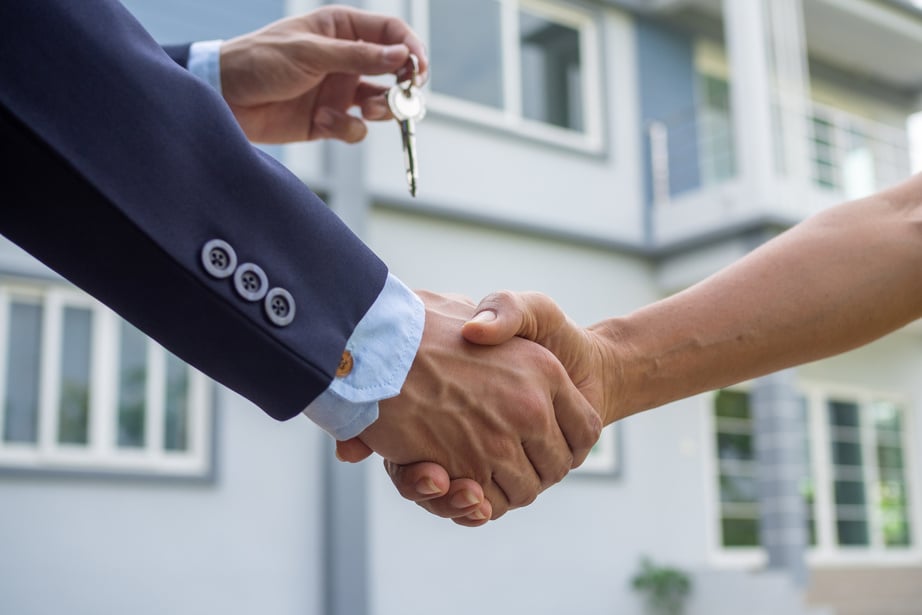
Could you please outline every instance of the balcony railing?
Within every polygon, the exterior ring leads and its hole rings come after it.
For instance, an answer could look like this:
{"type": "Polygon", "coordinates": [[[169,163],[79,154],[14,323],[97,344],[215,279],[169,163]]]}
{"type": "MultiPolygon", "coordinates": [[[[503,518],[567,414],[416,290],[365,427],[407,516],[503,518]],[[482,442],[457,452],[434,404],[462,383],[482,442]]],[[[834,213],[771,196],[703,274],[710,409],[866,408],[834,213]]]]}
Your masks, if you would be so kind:
{"type": "MultiPolygon", "coordinates": [[[[810,102],[803,110],[783,112],[776,106],[773,134],[778,135],[774,156],[778,176],[787,177],[784,139],[797,138],[804,140],[808,168],[807,187],[844,199],[860,197],[905,178],[910,172],[910,151],[906,128],[874,121],[830,107],[810,102]],[[800,131],[785,131],[780,127],[793,125],[799,119],[800,131]]],[[[692,192],[708,189],[735,178],[738,172],[732,118],[728,110],[700,108],[648,123],[647,131],[649,149],[652,199],[654,206],[663,206],[692,192]]]]}

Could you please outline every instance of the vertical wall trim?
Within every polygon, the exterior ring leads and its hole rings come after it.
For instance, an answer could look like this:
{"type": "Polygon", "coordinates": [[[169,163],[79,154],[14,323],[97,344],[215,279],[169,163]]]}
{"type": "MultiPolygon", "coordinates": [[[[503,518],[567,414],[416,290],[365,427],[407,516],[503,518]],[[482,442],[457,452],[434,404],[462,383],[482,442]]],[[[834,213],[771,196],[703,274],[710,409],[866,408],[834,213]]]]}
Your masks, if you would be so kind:
{"type": "MultiPolygon", "coordinates": [[[[369,548],[367,514],[368,502],[365,466],[346,464],[336,461],[331,443],[327,440],[323,473],[323,489],[324,511],[321,533],[324,543],[324,615],[368,615],[370,611],[369,603],[370,579],[368,556],[369,548]]],[[[364,159],[365,148],[362,144],[350,145],[335,140],[323,143],[325,158],[325,174],[329,185],[328,204],[359,237],[365,234],[370,206],[370,199],[366,183],[364,159]]],[[[348,4],[362,9],[363,0],[339,0],[339,4],[348,4]]]]}

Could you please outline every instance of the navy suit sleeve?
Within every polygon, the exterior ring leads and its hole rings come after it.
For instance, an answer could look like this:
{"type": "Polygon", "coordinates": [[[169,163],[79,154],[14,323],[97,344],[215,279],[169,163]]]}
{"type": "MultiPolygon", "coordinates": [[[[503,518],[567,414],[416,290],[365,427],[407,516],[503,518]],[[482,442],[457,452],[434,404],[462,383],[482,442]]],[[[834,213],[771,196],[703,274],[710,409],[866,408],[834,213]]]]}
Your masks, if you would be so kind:
{"type": "Polygon", "coordinates": [[[188,68],[188,64],[190,49],[190,44],[181,44],[179,45],[165,45],[163,48],[167,55],[175,61],[179,65],[184,68],[188,68]]]}
{"type": "Polygon", "coordinates": [[[113,0],[0,2],[0,161],[5,179],[0,231],[77,285],[87,290],[176,354],[281,420],[296,415],[330,384],[350,334],[381,291],[387,269],[312,192],[282,166],[249,144],[221,98],[169,57],[121,5],[113,0]],[[267,275],[269,285],[290,291],[296,306],[295,319],[286,327],[272,323],[263,301],[247,301],[236,289],[232,278],[214,278],[202,263],[202,247],[215,238],[234,248],[239,262],[257,264],[267,275]]]}

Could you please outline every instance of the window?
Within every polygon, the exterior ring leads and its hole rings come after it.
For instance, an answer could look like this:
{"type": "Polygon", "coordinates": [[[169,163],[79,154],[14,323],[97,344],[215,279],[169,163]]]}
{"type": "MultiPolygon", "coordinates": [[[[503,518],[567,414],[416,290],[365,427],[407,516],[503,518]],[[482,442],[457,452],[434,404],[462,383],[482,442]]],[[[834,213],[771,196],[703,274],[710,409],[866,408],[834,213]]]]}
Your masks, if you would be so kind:
{"type": "Polygon", "coordinates": [[[0,466],[48,469],[149,472],[199,476],[207,471],[209,444],[208,380],[100,304],[68,286],[0,285],[0,466]]]}
{"type": "Polygon", "coordinates": [[[885,548],[906,547],[911,544],[907,479],[904,466],[904,412],[899,406],[887,401],[874,400],[863,406],[855,401],[832,399],[827,404],[831,442],[835,521],[838,544],[851,547],[881,546],[885,548]]]}
{"type": "Polygon", "coordinates": [[[599,54],[595,24],[591,16],[577,9],[538,0],[470,0],[462,3],[452,0],[418,0],[417,15],[425,15],[421,29],[427,28],[433,68],[431,82],[433,108],[514,129],[545,138],[597,149],[600,145],[599,54]]]}
{"type": "MultiPolygon", "coordinates": [[[[902,405],[883,395],[836,395],[823,391],[812,394],[804,404],[808,428],[804,437],[810,463],[803,490],[808,516],[806,520],[810,544],[831,553],[857,552],[893,552],[913,546],[909,482],[905,466],[907,456],[906,410],[902,405]],[[817,517],[818,510],[829,510],[827,517],[817,517]],[[822,451],[810,450],[822,446],[822,451]]],[[[725,548],[753,548],[759,545],[759,510],[752,421],[748,392],[724,389],[715,395],[713,413],[720,519],[720,544],[725,548]]]]}
{"type": "MultiPolygon", "coordinates": [[[[734,390],[726,390],[716,393],[714,411],[721,522],[721,545],[730,548],[757,547],[759,543],[758,477],[753,437],[753,426],[748,393],[734,390]]],[[[803,495],[808,515],[806,521],[810,544],[815,544],[816,538],[812,475],[803,476],[803,495]]],[[[809,441],[805,434],[804,445],[809,455],[809,441]]]]}
{"type": "Polygon", "coordinates": [[[701,180],[704,187],[719,184],[735,177],[736,173],[734,138],[730,102],[729,86],[726,79],[705,74],[699,74],[698,80],[700,95],[700,106],[698,110],[698,119],[701,133],[700,140],[701,180]]]}

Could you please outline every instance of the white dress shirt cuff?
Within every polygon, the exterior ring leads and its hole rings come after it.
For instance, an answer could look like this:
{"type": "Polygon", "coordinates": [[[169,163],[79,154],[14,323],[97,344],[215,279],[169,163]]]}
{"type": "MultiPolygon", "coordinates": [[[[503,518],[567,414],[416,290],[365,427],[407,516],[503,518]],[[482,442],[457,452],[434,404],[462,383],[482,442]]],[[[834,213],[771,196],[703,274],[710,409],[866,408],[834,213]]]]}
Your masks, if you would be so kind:
{"type": "Polygon", "coordinates": [[[207,83],[220,94],[222,93],[220,71],[220,50],[223,40],[211,40],[192,43],[190,47],[187,70],[207,83]]]}
{"type": "Polygon", "coordinates": [[[357,436],[378,418],[378,401],[399,394],[420,345],[425,319],[425,308],[420,298],[390,273],[383,289],[374,303],[355,328],[347,343],[346,350],[352,355],[353,367],[347,376],[334,378],[329,387],[304,410],[304,414],[337,439],[344,440],[357,436]]]}

